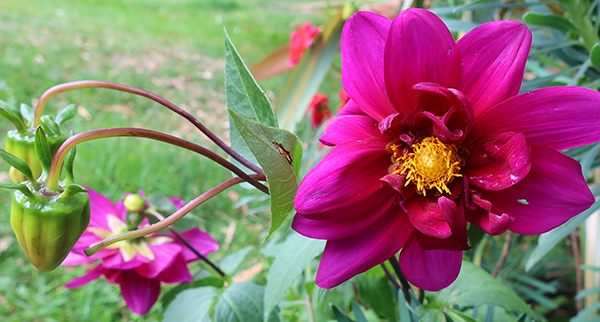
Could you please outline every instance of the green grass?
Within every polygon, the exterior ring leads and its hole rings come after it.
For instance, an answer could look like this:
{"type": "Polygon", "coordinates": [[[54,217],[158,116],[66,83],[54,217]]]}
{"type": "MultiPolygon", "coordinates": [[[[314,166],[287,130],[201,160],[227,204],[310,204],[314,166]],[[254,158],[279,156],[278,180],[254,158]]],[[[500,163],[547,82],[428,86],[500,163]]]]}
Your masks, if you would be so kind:
{"type": "MultiPolygon", "coordinates": [[[[158,94],[191,112],[219,135],[227,133],[227,120],[224,91],[223,26],[227,29],[242,56],[249,62],[256,61],[269,52],[288,41],[289,31],[299,23],[308,20],[319,23],[324,17],[299,13],[294,2],[255,0],[168,0],[81,1],[3,0],[0,5],[0,98],[14,97],[15,101],[31,104],[48,88],[63,82],[87,79],[100,79],[136,86],[158,94]]],[[[9,192],[0,191],[0,261],[0,315],[4,321],[159,321],[161,308],[158,303],[147,316],[137,317],[126,309],[116,285],[110,285],[102,279],[70,291],[62,286],[72,278],[85,273],[83,268],[60,268],[50,273],[40,273],[28,264],[9,227],[9,192]]],[[[229,172],[190,152],[142,139],[122,138],[88,142],[78,146],[75,174],[78,182],[91,187],[115,200],[129,189],[143,189],[152,193],[174,196],[189,200],[230,177],[229,172]]],[[[68,92],[53,98],[46,107],[49,114],[69,103],[77,103],[80,113],[76,120],[68,123],[77,132],[99,128],[133,126],[168,132],[211,147],[207,139],[182,119],[154,103],[139,97],[102,89],[68,92]]],[[[238,249],[248,244],[259,245],[268,226],[268,214],[247,214],[233,206],[231,199],[225,192],[194,211],[192,222],[207,230],[222,244],[225,237],[224,228],[234,222],[238,223],[231,248],[210,256],[218,259],[232,249],[238,249]]],[[[275,91],[282,86],[285,76],[263,82],[266,88],[275,91]]],[[[8,122],[0,121],[0,131],[12,128],[8,122]]],[[[245,265],[256,264],[256,258],[245,265]]]]}

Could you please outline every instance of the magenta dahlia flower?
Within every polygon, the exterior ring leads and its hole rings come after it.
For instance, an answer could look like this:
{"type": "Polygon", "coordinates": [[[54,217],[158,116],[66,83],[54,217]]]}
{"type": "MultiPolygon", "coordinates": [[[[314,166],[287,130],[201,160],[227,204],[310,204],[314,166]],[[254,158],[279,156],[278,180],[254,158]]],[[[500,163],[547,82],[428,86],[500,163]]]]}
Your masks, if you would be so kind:
{"type": "Polygon", "coordinates": [[[437,291],[451,284],[460,271],[463,250],[467,250],[467,222],[476,225],[492,236],[509,230],[522,234],[540,234],[553,229],[592,205],[594,199],[583,177],[580,164],[558,151],[600,140],[600,94],[591,90],[574,87],[552,87],[518,95],[531,42],[531,34],[525,25],[512,21],[489,22],[476,28],[456,42],[443,22],[430,11],[410,8],[391,20],[373,13],[360,12],[352,16],[344,26],[341,43],[342,65],[342,84],[351,99],[319,140],[323,143],[335,147],[301,182],[294,204],[297,212],[292,227],[305,236],[327,240],[316,279],[318,286],[332,288],[398,254],[401,268],[409,282],[426,290],[437,291]]]}
{"type": "MultiPolygon", "coordinates": [[[[67,257],[61,265],[79,265],[99,260],[100,263],[84,275],[76,278],[67,283],[65,287],[72,288],[79,287],[99,278],[103,275],[109,283],[115,283],[119,285],[126,304],[132,312],[141,315],[146,314],[157,300],[160,293],[161,283],[180,283],[192,281],[192,277],[187,267],[187,263],[200,259],[172,234],[154,234],[131,241],[122,241],[108,247],[89,257],[84,254],[84,250],[90,246],[106,238],[127,230],[126,217],[127,212],[121,200],[115,205],[107,198],[88,188],[90,197],[91,217],[89,226],[67,257]]],[[[196,228],[193,228],[181,233],[182,237],[199,252],[204,255],[218,250],[218,244],[210,235],[196,228]]],[[[169,198],[178,209],[185,203],[179,199],[169,198]]],[[[145,219],[139,226],[147,225],[149,220],[145,219]]]]}

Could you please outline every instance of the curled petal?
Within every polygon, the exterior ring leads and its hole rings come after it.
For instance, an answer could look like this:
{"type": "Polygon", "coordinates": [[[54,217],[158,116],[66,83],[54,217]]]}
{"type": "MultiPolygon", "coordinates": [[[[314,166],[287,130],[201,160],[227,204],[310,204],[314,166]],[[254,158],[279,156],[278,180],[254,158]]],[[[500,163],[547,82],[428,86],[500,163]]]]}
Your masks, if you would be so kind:
{"type": "Polygon", "coordinates": [[[361,232],[343,239],[329,240],[326,245],[319,267],[316,278],[316,284],[323,288],[332,288],[346,281],[356,275],[360,274],[394,256],[403,246],[413,230],[414,230],[406,215],[398,206],[391,208],[373,224],[361,232]]]}
{"type": "Polygon", "coordinates": [[[531,33],[525,25],[514,21],[498,21],[484,24],[474,29],[468,33],[457,42],[457,48],[460,53],[462,63],[460,88],[466,95],[475,109],[475,114],[478,115],[489,108],[509,98],[518,94],[524,74],[525,65],[530,49],[532,38],[531,33]]]}
{"type": "Polygon", "coordinates": [[[436,15],[429,11],[420,9],[409,9],[400,13],[392,22],[387,38],[384,55],[385,75],[385,82],[388,95],[399,113],[407,115],[417,107],[419,95],[412,87],[416,84],[422,82],[433,82],[442,86],[457,88],[460,75],[460,59],[459,54],[455,47],[454,39],[446,26],[436,15]]]}
{"type": "Polygon", "coordinates": [[[405,276],[410,283],[422,289],[429,291],[438,291],[450,285],[459,275],[462,259],[462,251],[447,250],[439,249],[426,250],[422,248],[416,240],[415,234],[414,234],[406,243],[400,254],[399,259],[400,266],[405,276]]]}
{"type": "Polygon", "coordinates": [[[469,181],[469,185],[487,190],[500,190],[505,189],[517,183],[525,177],[529,172],[531,168],[531,149],[522,133],[508,132],[486,136],[477,141],[469,154],[466,166],[463,171],[464,175],[469,181]]]}
{"type": "Polygon", "coordinates": [[[541,234],[555,228],[591,206],[594,201],[594,197],[588,187],[582,173],[581,166],[578,162],[557,151],[532,145],[532,165],[530,173],[518,183],[504,190],[496,191],[481,191],[482,198],[492,203],[492,210],[496,213],[504,213],[516,219],[515,223],[508,229],[521,234],[541,234]]]}
{"type": "Polygon", "coordinates": [[[143,278],[132,270],[123,271],[120,276],[118,282],[121,288],[121,292],[126,304],[131,311],[139,315],[143,315],[149,312],[153,305],[157,300],[160,293],[160,282],[156,280],[143,278]]]}
{"type": "Polygon", "coordinates": [[[383,185],[379,180],[388,173],[388,168],[390,164],[390,156],[386,149],[387,142],[375,139],[371,139],[358,142],[350,142],[336,147],[318,164],[306,175],[299,187],[294,203],[295,208],[298,213],[310,218],[326,215],[330,211],[350,207],[357,212],[370,209],[371,197],[380,191],[383,185]]]}
{"type": "MultiPolygon", "coordinates": [[[[442,239],[449,238],[452,234],[450,226],[439,204],[435,199],[418,196],[406,201],[406,206],[409,219],[413,226],[419,231],[424,234],[435,238],[442,239]]],[[[450,211],[457,211],[454,204],[454,208],[445,206],[443,210],[450,211]]]]}
{"type": "Polygon", "coordinates": [[[477,118],[472,132],[470,136],[476,138],[486,135],[507,132],[520,132],[525,134],[528,143],[532,145],[540,145],[557,150],[561,150],[596,142],[600,140],[600,106],[600,93],[584,88],[583,87],[549,87],[518,95],[488,109],[477,118]]]}
{"type": "Polygon", "coordinates": [[[416,235],[417,241],[419,243],[420,247],[426,250],[434,249],[455,250],[467,250],[471,248],[468,246],[467,223],[465,218],[464,209],[460,200],[458,203],[445,197],[438,197],[438,204],[439,208],[450,228],[452,234],[446,238],[438,238],[427,235],[419,231],[416,235]]]}
{"type": "Polygon", "coordinates": [[[348,19],[343,28],[340,46],[342,58],[342,85],[352,100],[366,113],[378,121],[390,114],[396,112],[386,93],[384,80],[383,53],[386,37],[391,23],[389,19],[371,12],[358,12],[348,19]]]}
{"type": "Polygon", "coordinates": [[[489,201],[482,199],[479,193],[473,191],[470,195],[472,200],[476,206],[481,208],[467,212],[467,217],[468,221],[477,226],[489,234],[495,236],[503,234],[508,228],[514,224],[516,219],[506,214],[497,215],[491,211],[492,205],[489,201]]]}

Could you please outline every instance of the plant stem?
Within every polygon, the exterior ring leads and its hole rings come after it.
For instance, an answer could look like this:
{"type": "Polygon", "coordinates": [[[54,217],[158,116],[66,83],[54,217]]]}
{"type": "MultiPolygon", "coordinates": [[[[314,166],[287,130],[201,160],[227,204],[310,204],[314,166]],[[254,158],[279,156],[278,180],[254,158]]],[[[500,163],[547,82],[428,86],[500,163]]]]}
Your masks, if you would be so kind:
{"type": "Polygon", "coordinates": [[[399,265],[399,263],[395,256],[393,256],[388,260],[392,266],[397,276],[400,281],[402,287],[401,288],[406,302],[409,303],[411,302],[411,297],[409,292],[410,288],[410,286],[408,282],[403,274],[399,265]]]}
{"type": "Polygon", "coordinates": [[[387,277],[392,283],[397,290],[398,290],[401,288],[397,281],[390,272],[385,265],[385,263],[382,263],[380,264],[384,272],[387,277]]]}
{"type": "MultiPolygon", "coordinates": [[[[218,273],[221,277],[225,277],[226,275],[218,266],[210,261],[207,257],[202,254],[197,250],[178,232],[172,227],[168,225],[167,229],[180,241],[191,251],[200,259],[206,263],[218,273]]],[[[165,219],[161,214],[154,210],[149,209],[145,211],[160,220],[164,220],[165,219]]]]}
{"type": "MultiPolygon", "coordinates": [[[[572,248],[574,257],[576,273],[576,289],[578,295],[583,289],[583,276],[581,267],[582,261],[579,245],[579,232],[577,228],[571,232],[570,236],[572,241],[572,248]]],[[[576,301],[577,311],[580,312],[583,308],[583,298],[576,301]]]]}
{"type": "Polygon", "coordinates": [[[512,238],[512,233],[511,231],[507,231],[507,233],[505,237],[505,240],[500,258],[498,262],[495,267],[495,268],[491,275],[496,278],[498,274],[505,262],[507,258],[509,252],[511,240],[512,238]]]}
{"type": "Polygon", "coordinates": [[[203,147],[183,139],[159,132],[145,129],[133,128],[113,128],[107,129],[94,130],[77,134],[66,140],[60,147],[55,155],[47,180],[47,188],[52,191],[58,190],[58,183],[63,162],[69,150],[78,144],[88,141],[102,138],[117,137],[142,137],[164,142],[190,150],[205,156],[225,167],[263,192],[268,193],[268,188],[250,176],[245,173],[230,162],[213,152],[203,147]]]}
{"type": "Polygon", "coordinates": [[[39,125],[45,104],[52,97],[60,93],[72,90],[91,88],[104,88],[117,90],[145,97],[154,101],[164,106],[188,120],[190,122],[218,146],[236,160],[246,167],[259,174],[263,173],[262,169],[244,158],[232,149],[213,133],[209,130],[197,119],[187,112],[176,105],[155,94],[138,88],[111,82],[94,80],[85,80],[66,83],[54,86],[44,92],[40,98],[35,108],[34,115],[34,128],[39,125]]]}
{"type": "MultiPolygon", "coordinates": [[[[194,199],[163,220],[146,227],[112,236],[93,245],[84,251],[87,256],[91,256],[100,250],[119,241],[137,238],[156,232],[169,226],[186,215],[188,213],[198,206],[230,187],[245,181],[239,177],[235,177],[226,181],[211,189],[194,199]]],[[[266,180],[264,174],[255,174],[249,176],[256,180],[266,180]]]]}

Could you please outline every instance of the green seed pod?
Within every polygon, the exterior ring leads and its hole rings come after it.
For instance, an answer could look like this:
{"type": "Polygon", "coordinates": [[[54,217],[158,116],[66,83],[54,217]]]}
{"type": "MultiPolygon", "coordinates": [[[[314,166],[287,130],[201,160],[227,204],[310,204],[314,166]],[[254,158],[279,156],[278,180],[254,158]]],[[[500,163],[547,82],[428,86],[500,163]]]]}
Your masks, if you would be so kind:
{"type": "Polygon", "coordinates": [[[89,224],[90,218],[90,201],[86,190],[78,185],[68,185],[64,192],[57,195],[46,195],[41,192],[36,192],[31,196],[27,196],[18,190],[14,191],[12,200],[10,222],[19,243],[32,264],[41,271],[52,271],[61,264],[89,224]]]}
{"type": "MultiPolygon", "coordinates": [[[[38,178],[42,171],[42,167],[34,146],[35,134],[28,131],[24,132],[16,130],[7,131],[6,146],[6,151],[25,161],[32,171],[34,178],[38,178]]],[[[50,135],[47,139],[49,144],[52,155],[54,155],[60,146],[67,138],[63,136],[50,135]]],[[[21,182],[26,180],[25,176],[13,167],[11,167],[9,171],[9,175],[12,181],[16,183],[21,182]]]]}

